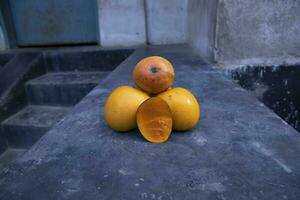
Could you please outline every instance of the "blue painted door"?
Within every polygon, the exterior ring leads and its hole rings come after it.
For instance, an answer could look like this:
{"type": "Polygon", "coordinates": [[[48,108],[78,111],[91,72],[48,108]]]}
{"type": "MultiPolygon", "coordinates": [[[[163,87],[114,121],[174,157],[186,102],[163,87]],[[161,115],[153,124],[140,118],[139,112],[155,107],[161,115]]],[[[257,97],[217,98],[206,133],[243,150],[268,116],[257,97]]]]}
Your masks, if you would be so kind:
{"type": "Polygon", "coordinates": [[[98,43],[98,28],[97,5],[97,0],[10,0],[12,19],[16,34],[16,38],[18,46],[33,46],[54,45],[69,44],[92,43],[98,43]]]}

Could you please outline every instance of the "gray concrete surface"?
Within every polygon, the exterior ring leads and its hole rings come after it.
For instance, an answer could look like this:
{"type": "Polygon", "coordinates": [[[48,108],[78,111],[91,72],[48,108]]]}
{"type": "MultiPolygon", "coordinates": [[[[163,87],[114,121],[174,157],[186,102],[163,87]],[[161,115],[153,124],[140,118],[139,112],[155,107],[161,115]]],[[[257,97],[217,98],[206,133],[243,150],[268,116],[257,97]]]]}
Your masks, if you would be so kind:
{"type": "Polygon", "coordinates": [[[71,106],[76,104],[94,88],[102,80],[111,72],[97,72],[64,72],[48,73],[44,75],[31,80],[25,84],[27,99],[30,104],[39,105],[58,105],[71,106]]]}
{"type": "Polygon", "coordinates": [[[188,42],[195,50],[198,54],[205,58],[209,60],[214,60],[214,59],[216,24],[218,0],[189,0],[187,26],[188,24],[188,42]]]}
{"type": "Polygon", "coordinates": [[[61,47],[53,51],[47,51],[44,55],[46,66],[48,71],[56,72],[85,71],[112,71],[116,67],[130,55],[134,51],[130,49],[116,49],[104,47],[100,48],[97,46],[89,48],[87,47],[81,47],[63,48],[61,47]],[[84,48],[84,51],[80,50],[84,48]]]}
{"type": "Polygon", "coordinates": [[[146,11],[148,42],[151,44],[178,44],[186,42],[187,34],[187,23],[186,25],[187,17],[187,12],[188,0],[170,0],[166,1],[156,0],[146,0],[146,11]]]}
{"type": "Polygon", "coordinates": [[[91,199],[139,199],[188,200],[209,199],[229,199],[233,200],[250,199],[282,199],[299,200],[300,194],[300,163],[299,159],[300,149],[300,134],[284,122],[274,113],[246,91],[206,63],[186,46],[171,46],[167,47],[147,47],[136,51],[93,90],[49,132],[27,152],[11,166],[0,173],[0,200],[39,199],[70,199],[74,200],[91,199]],[[106,98],[115,87],[125,84],[132,84],[131,73],[136,63],[143,57],[160,54],[174,63],[176,77],[174,85],[187,88],[196,96],[200,103],[202,114],[200,121],[194,129],[183,133],[174,132],[165,144],[152,144],[143,139],[137,130],[126,133],[118,133],[110,129],[103,118],[103,108],[106,98]]]}
{"type": "Polygon", "coordinates": [[[100,42],[102,46],[132,46],[144,44],[146,42],[145,23],[144,1],[138,0],[102,0],[98,0],[100,36],[100,42]]]}
{"type": "Polygon", "coordinates": [[[0,171],[4,169],[11,161],[12,160],[14,160],[19,157],[25,153],[27,149],[16,149],[11,148],[7,149],[3,154],[0,154],[0,171]]]}
{"type": "Polygon", "coordinates": [[[10,59],[0,70],[1,77],[0,80],[0,121],[4,120],[7,117],[23,107],[26,104],[24,83],[30,79],[41,75],[45,73],[46,69],[44,67],[42,56],[39,52],[30,52],[15,54],[11,52],[11,54],[8,54],[10,59]]]}
{"type": "Polygon", "coordinates": [[[220,0],[218,11],[217,46],[217,50],[216,59],[220,64],[224,63],[228,65],[232,64],[249,65],[263,65],[267,64],[271,65],[292,63],[297,61],[296,57],[300,61],[300,0],[287,0],[283,1],[273,0],[220,0]]]}
{"type": "Polygon", "coordinates": [[[1,123],[1,127],[6,137],[7,141],[9,147],[20,148],[29,148],[37,141],[55,124],[62,119],[66,112],[67,112],[71,109],[68,107],[40,106],[36,106],[30,105],[21,110],[7,119],[1,123]]]}
{"type": "Polygon", "coordinates": [[[65,107],[49,106],[45,106],[29,105],[14,115],[3,121],[3,124],[8,125],[16,125],[22,127],[30,126],[39,127],[44,127],[49,128],[59,121],[64,115],[71,107],[65,107]]]}

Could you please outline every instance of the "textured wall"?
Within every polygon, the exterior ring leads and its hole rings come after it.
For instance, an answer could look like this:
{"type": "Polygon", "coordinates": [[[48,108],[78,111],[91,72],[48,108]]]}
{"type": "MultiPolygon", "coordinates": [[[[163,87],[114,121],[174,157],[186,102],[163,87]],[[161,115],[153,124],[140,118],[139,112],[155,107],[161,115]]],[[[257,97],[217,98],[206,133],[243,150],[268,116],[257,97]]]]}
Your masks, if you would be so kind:
{"type": "Polygon", "coordinates": [[[97,43],[98,37],[98,27],[97,6],[97,0],[74,0],[70,1],[66,0],[28,0],[24,1],[14,0],[5,0],[9,2],[9,7],[11,12],[8,16],[12,18],[12,22],[16,35],[16,39],[19,46],[42,45],[73,44],[97,43]]]}
{"type": "Polygon", "coordinates": [[[4,34],[4,30],[3,23],[4,23],[1,9],[0,7],[0,50],[4,50],[6,47],[4,34]]]}
{"type": "Polygon", "coordinates": [[[146,0],[146,11],[148,42],[151,44],[172,44],[185,43],[187,34],[187,23],[186,25],[187,17],[187,12],[188,0],[146,0]]]}
{"type": "Polygon", "coordinates": [[[220,0],[218,10],[217,45],[218,50],[216,56],[217,61],[221,63],[251,64],[256,65],[289,63],[292,58],[300,57],[300,0],[220,0]]]}
{"type": "Polygon", "coordinates": [[[146,43],[145,28],[145,20],[144,5],[144,1],[140,0],[98,0],[99,16],[100,38],[100,42],[102,46],[132,46],[146,43]]]}
{"type": "Polygon", "coordinates": [[[205,58],[209,60],[213,60],[214,58],[215,33],[218,0],[189,0],[188,13],[188,19],[187,23],[188,25],[188,41],[190,45],[194,48],[196,52],[205,58]]]}
{"type": "MultiPolygon", "coordinates": [[[[98,9],[100,46],[133,46],[147,44],[169,44],[188,43],[200,55],[205,58],[228,66],[233,65],[264,65],[291,64],[300,62],[300,0],[98,0],[98,9]]],[[[3,35],[0,28],[0,49],[4,48],[4,42],[3,35]]],[[[9,37],[14,38],[11,30],[9,35],[9,37]]]]}
{"type": "Polygon", "coordinates": [[[0,24],[0,50],[4,50],[5,48],[5,41],[2,27],[1,26],[0,24]]]}

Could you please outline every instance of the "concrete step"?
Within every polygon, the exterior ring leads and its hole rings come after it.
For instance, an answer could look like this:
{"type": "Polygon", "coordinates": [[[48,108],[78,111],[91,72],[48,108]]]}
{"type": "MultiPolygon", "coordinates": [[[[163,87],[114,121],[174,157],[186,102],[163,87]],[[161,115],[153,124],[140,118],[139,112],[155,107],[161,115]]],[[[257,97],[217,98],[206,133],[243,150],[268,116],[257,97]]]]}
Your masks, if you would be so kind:
{"type": "Polygon", "coordinates": [[[60,72],[56,73],[49,73],[37,78],[30,81],[25,84],[28,102],[33,105],[56,105],[69,106],[74,105],[80,101],[83,97],[87,95],[89,91],[93,89],[101,80],[107,76],[111,72],[60,72]]]}
{"type": "Polygon", "coordinates": [[[15,160],[19,157],[23,155],[27,150],[28,149],[18,149],[8,148],[6,151],[1,154],[0,155],[0,173],[6,166],[7,168],[8,164],[15,160]]]}
{"type": "Polygon", "coordinates": [[[5,134],[7,141],[9,147],[18,148],[27,148],[34,144],[40,137],[61,119],[62,119],[65,114],[70,108],[68,107],[41,106],[40,106],[28,106],[23,109],[17,113],[7,119],[1,123],[2,132],[5,134]]]}
{"type": "Polygon", "coordinates": [[[56,72],[82,71],[112,71],[134,51],[130,49],[115,50],[117,49],[105,50],[82,48],[76,50],[76,48],[71,48],[74,50],[62,50],[50,51],[46,52],[45,57],[44,56],[48,72],[49,71],[56,72]]]}

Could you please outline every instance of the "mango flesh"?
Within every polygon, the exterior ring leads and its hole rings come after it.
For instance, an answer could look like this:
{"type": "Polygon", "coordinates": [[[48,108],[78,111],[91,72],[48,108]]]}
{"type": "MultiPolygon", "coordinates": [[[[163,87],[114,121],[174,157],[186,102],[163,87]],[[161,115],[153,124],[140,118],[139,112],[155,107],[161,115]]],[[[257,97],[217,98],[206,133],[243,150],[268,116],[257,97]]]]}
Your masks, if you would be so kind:
{"type": "Polygon", "coordinates": [[[154,97],[147,100],[141,104],[137,111],[137,116],[136,114],[138,127],[140,131],[144,138],[150,142],[155,143],[162,143],[166,141],[169,137],[171,133],[172,129],[172,114],[170,109],[167,103],[162,99],[158,97],[154,97]]]}
{"type": "Polygon", "coordinates": [[[143,102],[149,98],[149,95],[138,89],[131,86],[120,86],[113,91],[107,99],[104,108],[104,117],[108,124],[113,130],[122,132],[131,130],[137,127],[136,120],[136,112],[138,108],[143,102]]]}
{"type": "Polygon", "coordinates": [[[200,107],[197,100],[191,92],[184,88],[178,87],[166,91],[159,94],[158,96],[166,101],[170,108],[172,113],[173,125],[173,129],[179,131],[185,131],[191,129],[196,126],[196,125],[199,120],[201,112],[200,111],[200,107]]]}

